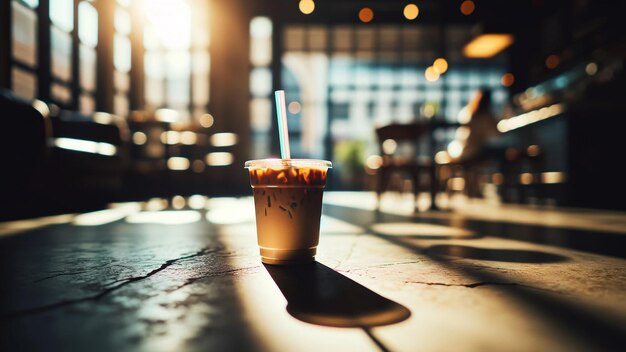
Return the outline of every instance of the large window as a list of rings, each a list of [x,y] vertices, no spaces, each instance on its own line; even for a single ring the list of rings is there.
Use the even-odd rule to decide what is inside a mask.
[[[500,78],[505,71],[505,57],[498,57],[494,60],[470,61],[461,56],[459,42],[467,41],[470,31],[465,26],[448,26],[443,30],[436,26],[390,25],[345,25],[335,26],[291,25],[284,28],[281,84],[287,92],[287,103],[295,107],[288,116],[293,154],[298,157],[331,158],[338,169],[344,169],[339,173],[361,172],[353,166],[362,164],[367,155],[378,153],[374,133],[374,126],[396,122],[408,122],[423,119],[457,121],[460,112],[478,88],[488,87],[492,89],[495,109],[501,109],[507,98],[506,90],[500,85]],[[434,144],[437,149],[444,148],[454,136],[455,129],[436,131]],[[447,71],[433,75],[426,72],[437,58],[445,58]],[[356,186],[337,179],[335,186],[350,188]]]
[[[98,13],[91,0],[81,0],[77,2],[73,0],[13,0],[11,3],[12,39],[11,82],[11,88],[15,94],[26,99],[42,98],[56,103],[65,108],[76,108],[85,113],[92,113],[95,108],[96,74],[96,48],[98,41]]]
[[[144,29],[144,46],[145,50],[144,63],[146,84],[145,97],[148,110],[155,110],[161,108],[169,108],[178,112],[178,118],[182,121],[190,121],[192,117],[197,120],[205,114],[209,99],[209,73],[210,67],[208,21],[208,10],[206,1],[194,0],[163,0],[157,1],[145,0],[145,9],[146,21]]]

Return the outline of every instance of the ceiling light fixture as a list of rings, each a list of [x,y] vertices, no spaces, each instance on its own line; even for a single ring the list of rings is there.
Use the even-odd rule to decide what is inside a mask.
[[[468,58],[491,58],[498,54],[515,42],[513,35],[506,33],[484,33],[477,36],[467,44],[464,46],[463,51],[464,56]]]

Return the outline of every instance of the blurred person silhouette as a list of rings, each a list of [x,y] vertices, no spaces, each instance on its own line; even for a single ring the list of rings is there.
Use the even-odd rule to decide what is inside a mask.
[[[467,194],[472,197],[478,195],[478,187],[476,183],[475,166],[483,161],[492,160],[500,163],[504,150],[503,135],[497,128],[498,119],[492,109],[491,102],[492,91],[486,87],[476,90],[470,102],[460,111],[458,120],[461,125],[457,130],[454,139],[448,145],[447,150],[442,152],[438,162],[442,164],[459,165],[465,170],[466,186]]]
[[[491,102],[491,90],[483,88],[476,91],[473,97],[467,105],[459,114],[459,121],[462,126],[457,129],[455,138],[448,146],[447,154],[449,163],[465,163],[479,160],[493,156],[494,150],[500,150],[502,133],[497,128],[497,118],[492,109]]]

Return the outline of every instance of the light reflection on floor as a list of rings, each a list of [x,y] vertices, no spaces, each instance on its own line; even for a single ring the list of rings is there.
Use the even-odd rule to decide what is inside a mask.
[[[180,210],[178,211],[147,211],[131,214],[126,218],[126,222],[134,224],[144,223],[148,223],[168,225],[177,225],[193,223],[200,221],[202,219],[200,212],[193,210]]]
[[[120,220],[130,215],[141,211],[142,206],[141,203],[135,202],[125,203],[113,206],[112,208],[104,210],[81,214],[77,215],[73,220],[73,225],[82,226],[99,226]]]
[[[76,214],[63,214],[61,215],[50,216],[31,219],[11,221],[7,222],[0,222],[0,237],[9,236],[45,227],[52,225],[68,223],[72,221]]]
[[[440,225],[404,222],[400,222],[396,223],[379,223],[371,226],[371,230],[382,235],[399,236],[411,236],[429,238],[458,238],[460,239],[474,236],[477,234],[473,231],[454,227]]]
[[[428,208],[429,201],[427,193],[421,193],[418,198],[419,213],[413,213],[413,195],[409,193],[400,194],[390,192],[383,195],[381,199],[380,212],[389,214],[411,216],[418,218],[433,218],[451,220],[458,218],[469,220],[475,220],[511,223],[515,224],[544,226],[548,227],[610,232],[626,234],[626,212],[571,208],[547,207],[519,204],[496,204],[489,200],[483,199],[469,199],[462,195],[456,195],[449,200],[442,194],[438,194],[438,205],[444,206],[445,212],[422,211]],[[324,195],[324,200],[326,204],[342,206],[371,211],[376,210],[377,204],[376,194],[372,192],[330,192]]]
[[[337,218],[325,215],[322,215],[321,219],[320,230],[321,233],[332,233],[355,234],[362,233],[365,231],[362,227],[358,226]]]
[[[225,197],[221,198],[215,198],[209,199],[206,206],[207,212],[205,218],[211,223],[224,225],[229,224],[237,224],[251,222],[255,222],[255,213],[254,204],[252,198],[238,198]]]

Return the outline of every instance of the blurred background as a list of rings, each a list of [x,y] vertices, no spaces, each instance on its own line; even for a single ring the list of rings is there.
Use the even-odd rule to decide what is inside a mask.
[[[5,0],[0,5],[0,157],[0,220],[99,208],[111,202],[197,195],[234,196],[251,194],[243,161],[279,155],[273,91],[285,89],[293,158],[324,158],[334,162],[327,189],[410,192],[460,193],[512,203],[625,210],[622,166],[626,84],[624,77],[626,42],[623,23],[624,1],[460,0],[385,1],[345,0]],[[487,92],[500,135],[497,145],[471,166],[445,158],[461,154],[463,136],[467,137],[473,98],[478,90]],[[418,180],[400,171],[381,184],[381,170],[395,154],[429,163],[431,171]],[[391,124],[417,124],[425,130],[406,147],[391,138],[379,140],[377,128]]]

